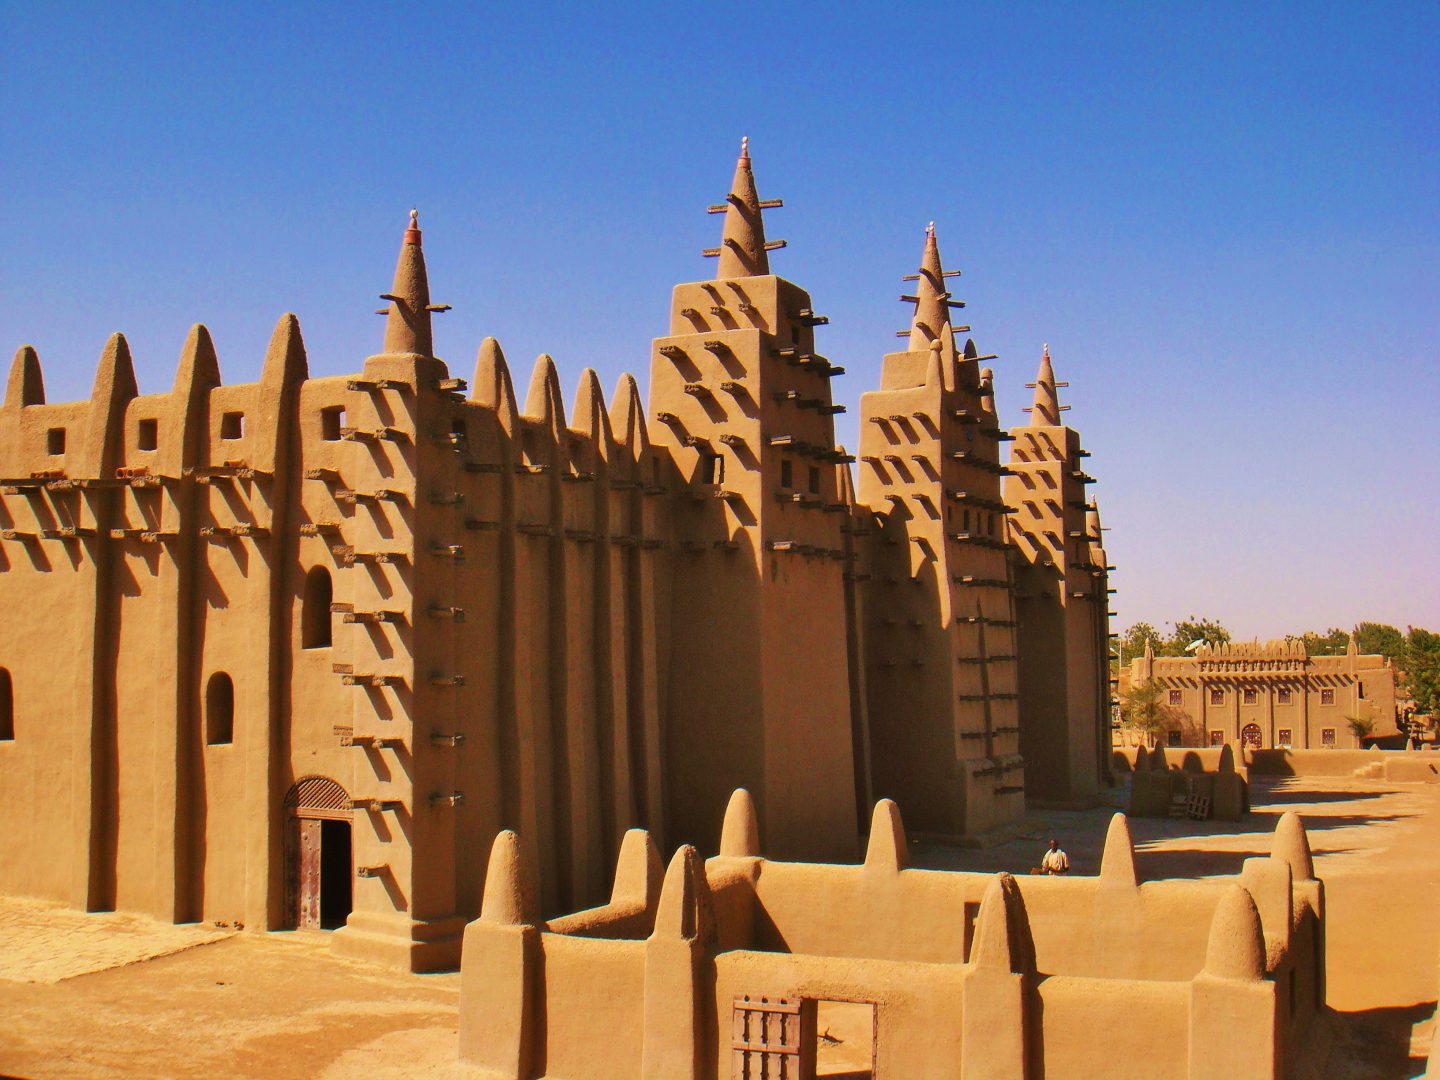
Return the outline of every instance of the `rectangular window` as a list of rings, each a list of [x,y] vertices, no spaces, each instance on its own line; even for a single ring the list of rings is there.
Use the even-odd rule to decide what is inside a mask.
[[[1290,748],[1292,745],[1292,729],[1278,729],[1277,738],[1277,745],[1282,748]]]
[[[1257,701],[1257,692],[1253,689],[1244,689],[1242,692],[1242,702],[1246,705],[1254,705]]]
[[[1181,690],[1171,689],[1168,693],[1168,703],[1172,706],[1180,706],[1183,701],[1183,694]]]
[[[808,489],[811,494],[819,494],[820,490],[821,478],[819,466],[810,466],[808,474]]]
[[[1277,690],[1277,703],[1283,705],[1291,704],[1291,690],[1287,688],[1281,688]]]
[[[344,424],[345,408],[337,407],[321,409],[321,436],[323,441],[340,441],[342,428]]]
[[[1220,746],[1224,744],[1224,732],[1221,730],[1211,730],[1209,733],[1210,746]]]
[[[723,459],[720,455],[702,452],[699,461],[699,483],[713,485],[723,483],[724,478],[723,469]]]
[[[1209,701],[1211,705],[1223,705],[1225,698],[1224,690],[1220,688],[1211,688],[1209,694]]]
[[[1181,746],[1181,732],[1178,730],[1169,730],[1167,738],[1167,745],[1171,747],[1177,747]]]
[[[1321,743],[1322,747],[1328,747],[1332,748],[1336,746],[1336,731],[1332,728],[1326,728],[1321,730]]]
[[[158,419],[143,419],[138,422],[137,441],[138,449],[142,451],[155,451],[158,446]]]
[[[780,471],[780,484],[782,488],[790,489],[793,485],[792,464],[788,459],[782,459]]]
[[[1334,705],[1334,689],[1322,689],[1320,693],[1320,701],[1321,705]]]
[[[66,445],[66,430],[62,428],[54,428],[47,431],[47,454],[54,456],[64,455]]]
[[[222,415],[220,434],[223,440],[237,440],[243,438],[244,414],[240,412],[229,412]]]
[[[1359,700],[1364,700],[1366,696],[1364,683],[1362,681],[1357,683],[1357,696]]]

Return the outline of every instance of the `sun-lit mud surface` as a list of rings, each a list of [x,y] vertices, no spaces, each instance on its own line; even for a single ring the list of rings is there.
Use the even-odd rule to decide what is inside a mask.
[[[455,1062],[459,975],[412,976],[333,957],[325,934],[261,934],[204,927],[174,927],[129,914],[86,915],[35,901],[3,900],[0,911],[0,1073],[23,1077],[218,1077],[447,1080],[474,1075]],[[1244,858],[1267,853],[1276,818],[1290,808],[1303,814],[1327,893],[1329,1001],[1336,1012],[1329,1076],[1337,1080],[1398,1080],[1422,1075],[1431,1037],[1440,949],[1440,786],[1315,778],[1254,785],[1254,815],[1240,824],[1133,820],[1139,873],[1148,878],[1237,874]],[[982,850],[913,845],[914,865],[1024,873],[1037,862],[1049,836],[1061,840],[1077,873],[1096,873],[1111,808],[1079,812],[1035,811],[1025,836]],[[872,1021],[868,1006],[824,1003],[820,1016],[820,1072],[829,1079],[867,1077]]]

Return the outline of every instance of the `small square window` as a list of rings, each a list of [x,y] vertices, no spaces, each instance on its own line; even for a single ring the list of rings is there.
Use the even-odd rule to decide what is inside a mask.
[[[1287,688],[1281,688],[1277,690],[1277,703],[1283,705],[1291,704],[1292,691]]]
[[[1326,728],[1321,730],[1321,746],[1333,748],[1336,746],[1336,731],[1332,728]]]
[[[244,414],[240,412],[229,412],[222,415],[220,434],[223,440],[237,440],[243,438],[244,422]]]
[[[780,486],[787,489],[791,488],[793,484],[792,463],[786,459],[782,459],[780,469]]]
[[[451,419],[450,430],[450,434],[459,439],[466,439],[468,436],[467,424],[463,417],[456,417]],[[579,443],[572,443],[572,453],[578,453],[579,447]]]
[[[1320,701],[1321,705],[1333,705],[1335,700],[1333,689],[1322,689],[1320,693]]]
[[[47,454],[54,456],[64,455],[66,447],[66,428],[52,428],[47,431]]]
[[[1242,692],[1242,702],[1246,705],[1253,705],[1257,703],[1257,691],[1253,689],[1244,689]]]
[[[1209,694],[1209,701],[1211,705],[1223,705],[1225,698],[1224,690],[1220,688],[1211,688]]]
[[[153,451],[157,449],[158,443],[158,419],[141,419],[138,424],[137,445],[140,451]]]
[[[821,477],[819,466],[810,466],[808,474],[808,489],[811,494],[820,494]]]
[[[337,406],[321,409],[321,436],[323,441],[340,441],[342,436],[342,428],[344,423],[345,411],[344,407]]]
[[[1221,730],[1211,730],[1209,733],[1210,746],[1219,746],[1224,744],[1224,732]]]
[[[1279,729],[1277,735],[1277,745],[1282,748],[1291,748],[1292,744],[1292,729]]]
[[[1168,701],[1170,706],[1180,706],[1183,701],[1183,694],[1181,690],[1175,689],[1171,689],[1168,693]]]
[[[1182,733],[1178,730],[1169,730],[1167,737],[1167,745],[1171,747],[1177,747],[1181,746]]]

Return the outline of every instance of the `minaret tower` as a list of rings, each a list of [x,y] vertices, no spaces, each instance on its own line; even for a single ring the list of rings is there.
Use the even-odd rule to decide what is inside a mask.
[[[345,625],[348,662],[337,666],[336,677],[353,688],[351,730],[355,759],[354,863],[357,869],[352,914],[334,941],[337,951],[430,971],[457,956],[465,919],[456,907],[455,837],[478,792],[465,792],[458,779],[461,741],[447,737],[461,722],[454,688],[464,680],[454,624],[464,619],[463,609],[453,606],[461,524],[452,508],[434,504],[428,496],[431,487],[454,487],[461,441],[452,436],[453,397],[463,386],[433,354],[431,315],[448,307],[431,303],[417,211],[410,211],[387,304],[383,351],[367,359],[361,377],[348,382],[344,464],[338,475],[318,469],[306,477],[329,488],[340,528],[332,549],[337,565],[336,606]]]
[[[777,858],[850,858],[857,833],[848,667],[843,635],[806,633],[806,628],[845,625],[843,524],[848,520],[834,466],[844,455],[835,447],[830,379],[841,371],[815,352],[814,328],[828,321],[814,313],[808,293],[770,272],[768,254],[785,243],[765,240],[763,211],[782,204],[758,198],[748,144],[744,141],[726,201],[708,209],[724,216],[721,245],[704,253],[719,260],[714,280],[678,285],[673,292],[669,334],[653,342],[649,420],[652,443],[674,462],[676,494],[670,672],[667,707],[671,791],[680,792],[670,832],[672,842],[692,842],[713,851],[732,789],[743,786],[755,794],[765,834]],[[789,763],[807,761],[807,773],[798,776]]]
[[[877,530],[870,540],[872,574],[865,587],[865,663],[876,797],[893,797],[905,807],[907,822],[926,832],[955,836],[973,834],[1023,815],[1023,768],[1019,754],[1014,629],[1005,536],[1005,507],[1000,497],[999,443],[1010,438],[995,425],[992,387],[972,339],[956,343],[969,326],[952,326],[949,312],[964,305],[952,299],[945,282],[959,272],[943,270],[933,224],[928,228],[914,294],[901,297],[915,306],[905,350],[884,357],[880,389],[863,394],[858,501],[878,514]]]
[[[1098,732],[1102,724],[1108,746],[1108,710],[1100,704],[1108,698],[1106,587],[1103,576],[1103,553],[1096,555],[1085,486],[1094,481],[1084,472],[1079,434],[1061,421],[1069,406],[1060,404],[1057,390],[1070,384],[1056,381],[1047,345],[1038,369],[1028,424],[1011,429],[1015,438],[1005,488],[1006,502],[1018,511],[1010,520],[1016,572],[1022,735],[1028,798],[1070,804],[1093,803],[1103,764]]]

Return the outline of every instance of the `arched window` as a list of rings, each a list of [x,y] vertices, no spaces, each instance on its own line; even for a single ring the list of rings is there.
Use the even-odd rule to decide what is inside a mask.
[[[13,686],[11,676],[8,669],[0,668],[0,741],[9,741],[14,739],[14,719]]]
[[[333,600],[333,586],[329,571],[322,566],[315,566],[306,577],[302,607],[302,649],[328,648],[332,645],[331,605]]]
[[[231,677],[222,671],[211,676],[207,685],[205,699],[205,721],[206,743],[210,745],[232,744],[234,725],[234,689]]]

